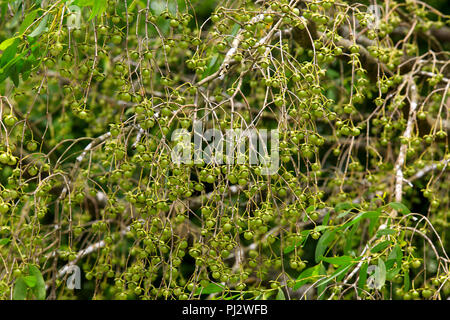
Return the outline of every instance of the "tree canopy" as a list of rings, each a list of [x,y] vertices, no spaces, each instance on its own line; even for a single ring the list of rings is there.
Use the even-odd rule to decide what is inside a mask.
[[[0,299],[447,299],[450,295],[449,173],[450,83],[450,17],[446,1],[222,0],[0,0]]]

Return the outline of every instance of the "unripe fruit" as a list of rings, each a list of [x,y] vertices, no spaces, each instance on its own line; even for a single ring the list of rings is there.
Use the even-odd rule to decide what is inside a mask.
[[[7,115],[6,115],[3,120],[5,124],[9,127],[11,127],[17,122],[17,118],[11,114]]]
[[[417,259],[415,260],[414,260],[411,264],[413,268],[419,268],[421,265],[421,261]]]
[[[433,293],[430,289],[426,288],[423,290],[422,291],[422,295],[425,299],[429,299],[432,295]]]

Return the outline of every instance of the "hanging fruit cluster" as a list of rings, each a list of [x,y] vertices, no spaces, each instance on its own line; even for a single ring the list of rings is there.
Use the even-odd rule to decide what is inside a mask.
[[[330,0],[207,1],[203,0],[135,1],[0,1],[0,262],[0,299],[50,298],[143,299],[257,298],[374,299],[444,299],[450,295],[449,247],[449,137],[450,119],[449,16],[442,13],[446,1],[435,1],[436,9],[421,1],[390,1],[375,9],[352,1]],[[268,174],[262,161],[252,164],[249,138],[244,141],[244,152],[220,162],[205,161],[203,147],[213,140],[204,133],[209,129],[221,132],[276,131],[279,139],[266,147],[276,147],[276,169]],[[80,267],[82,290],[67,289],[68,267]],[[181,164],[174,161],[173,151],[180,146],[190,156]],[[201,123],[200,160],[195,153],[195,127]],[[173,137],[178,130],[189,133],[187,140]],[[225,156],[225,146],[214,155]],[[375,276],[367,272],[375,267]]]

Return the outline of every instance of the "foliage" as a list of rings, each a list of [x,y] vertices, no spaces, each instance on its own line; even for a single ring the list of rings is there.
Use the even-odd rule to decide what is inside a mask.
[[[449,250],[449,152],[450,22],[445,1],[383,1],[377,8],[364,1],[322,0],[213,1],[197,0],[76,0],[20,1],[0,0],[0,299],[445,299],[450,296]],[[278,129],[279,170],[266,176],[262,164],[248,164],[250,143],[246,144],[244,161],[213,162],[189,161],[180,165],[173,161],[173,151],[181,143],[172,136],[177,128],[192,133],[195,121],[200,121],[205,129]],[[67,285],[71,268],[81,267],[81,291]]]

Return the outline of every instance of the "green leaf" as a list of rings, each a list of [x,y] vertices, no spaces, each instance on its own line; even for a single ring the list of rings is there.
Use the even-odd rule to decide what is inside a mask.
[[[315,210],[315,206],[313,205],[311,205],[304,211],[308,214],[314,211]]]
[[[315,231],[320,232],[322,231],[330,228],[330,226],[322,225],[320,225],[314,228]]]
[[[128,4],[128,8],[130,12],[131,11],[136,7],[136,5],[142,6],[140,7],[145,8],[146,6],[143,2],[143,1],[134,0]]]
[[[19,75],[19,69],[18,71],[16,65],[14,65],[10,68],[10,72],[9,75],[15,86],[18,87],[19,85],[19,80],[20,82]]]
[[[233,26],[232,30],[230,36],[231,34],[231,38],[234,38],[234,35],[235,37],[240,29],[240,25],[237,23],[236,22]]]
[[[345,210],[348,213],[351,209],[355,209],[359,207],[357,204],[352,203],[348,202],[343,202],[345,203],[340,203],[335,206],[335,211],[338,212]]]
[[[386,279],[386,270],[384,261],[380,258],[378,260],[378,267],[375,271],[374,279],[375,281],[374,285],[377,290],[379,290],[384,286]]]
[[[303,240],[302,240],[300,241],[299,241],[294,244],[287,247],[282,251],[286,254],[287,254],[295,250],[295,248],[303,242]]]
[[[37,9],[28,13],[24,19],[20,27],[19,32],[21,34],[23,34],[25,31],[34,21],[38,12],[41,9]]]
[[[323,226],[327,226],[330,218],[331,213],[329,210],[324,217],[323,220],[322,224]]]
[[[275,291],[271,290],[269,291],[268,291],[264,293],[259,295],[259,298],[255,299],[256,300],[267,300],[275,293],[273,292]]]
[[[278,292],[276,296],[276,300],[286,300],[283,290],[282,291],[280,287],[278,290]]]
[[[326,287],[326,285],[318,285],[317,288],[317,293],[320,301],[325,299],[325,295],[321,294],[325,291]],[[325,277],[327,274],[327,272],[325,268],[324,264],[321,263],[319,269],[318,275],[321,277]]]
[[[0,239],[0,246],[9,244],[11,241],[9,238],[3,238],[5,239]]]
[[[15,37],[13,43],[6,48],[1,57],[0,62],[0,66],[6,69],[6,66],[10,64],[13,61],[17,51],[17,47],[20,41],[16,38]],[[0,70],[1,72],[1,68]]]
[[[343,265],[336,269],[335,272],[328,277],[319,281],[317,284],[317,286],[325,285],[326,284],[334,279],[339,276],[344,274],[353,264],[354,263],[348,263],[350,264]]]
[[[29,265],[29,274],[35,277],[36,279],[36,284],[32,289],[33,294],[35,295],[36,299],[41,300],[45,300],[46,296],[46,293],[45,282],[41,273],[37,266],[33,265]]]
[[[207,68],[203,74],[203,77],[209,76],[210,75],[217,71],[223,60],[223,58],[219,59],[219,53],[216,53],[211,59],[209,63]]]
[[[367,279],[367,275],[368,263],[366,262],[364,262],[361,267],[359,272],[358,287],[358,294],[360,294],[366,283]]]
[[[336,231],[337,230],[327,230],[320,238],[317,244],[315,254],[315,261],[318,263],[323,256],[328,246],[334,238]]]
[[[382,229],[377,231],[377,237],[380,238],[382,236],[392,235],[396,234],[397,231],[390,229]]]
[[[410,286],[410,282],[409,271],[406,271],[404,274],[404,290],[405,292],[409,291]]]
[[[29,37],[37,37],[43,33],[47,28],[47,23],[50,15],[48,14],[44,16],[39,24],[29,35]]]
[[[0,83],[1,83],[6,79],[8,78],[9,74],[4,72],[0,69]]]
[[[35,286],[37,282],[36,277],[31,275],[32,276],[27,276],[23,277],[23,279],[28,287],[32,288],[35,287]]]
[[[396,245],[390,253],[387,259],[387,262],[392,261],[397,261],[399,265],[401,261],[401,259],[403,255],[402,251],[399,245]]]
[[[344,249],[344,254],[349,254],[352,248],[352,245],[355,238],[354,239],[354,235],[357,230],[359,226],[359,222],[358,222],[354,224],[350,230],[349,234],[345,237],[347,238],[346,243]]]
[[[12,37],[14,38],[10,38],[3,41],[0,45],[0,50],[3,51],[5,50],[12,45],[17,38],[18,37]]]
[[[338,257],[322,257],[321,260],[335,265],[346,265],[356,260],[353,257],[349,256],[340,256]]]
[[[383,241],[374,246],[371,250],[372,253],[376,253],[383,250],[387,248],[392,243],[388,240],[384,241]]]
[[[403,254],[403,252],[400,246],[398,245],[396,245],[393,250],[394,251],[396,252],[396,261],[398,266],[400,266],[402,262]]]
[[[30,59],[31,55],[29,58],[23,61],[23,64],[21,72],[22,74],[22,78],[25,82],[27,80],[30,75],[32,66],[33,64],[33,58]]]
[[[346,211],[345,211],[341,213],[337,216],[338,219],[344,217],[350,213],[351,211],[352,210],[348,210]]]
[[[217,300],[234,300],[241,295],[240,293],[238,294],[227,297],[223,297],[225,298],[218,297]],[[260,300],[262,295],[260,295],[254,300]]]
[[[206,287],[202,288],[197,288],[196,293],[197,294],[208,294],[222,292],[225,288],[225,287],[218,285],[214,283],[209,283]]]
[[[345,226],[342,227],[346,228],[350,226],[351,226],[359,221],[364,218],[378,218],[381,213],[378,209],[377,211],[373,211],[361,212],[350,221],[343,225]]]
[[[396,202],[392,202],[388,204],[388,205],[395,210],[403,214],[409,214],[410,212],[410,210],[402,203]]]
[[[283,252],[286,254],[290,253],[290,252],[294,251],[295,247],[296,249],[297,244],[298,243],[291,245],[285,248],[284,248]]]
[[[15,282],[15,283],[13,291],[13,300],[25,300],[27,295],[27,285],[23,278],[18,278]]]
[[[397,250],[398,245],[393,248],[393,249],[390,253],[387,259],[385,264],[387,270],[391,269],[397,261],[398,255],[399,254]],[[402,255],[401,248],[400,250],[400,255]],[[400,265],[399,263],[396,265]]]
[[[17,47],[15,43],[14,45],[11,46],[6,50],[5,51],[0,62],[1,65],[3,62],[7,63],[0,69],[0,71],[7,70],[13,66],[25,56],[27,52],[25,51],[16,56],[15,57]],[[5,61],[3,61],[3,58],[7,56],[7,52],[11,49],[13,49],[11,53],[11,59],[9,59],[5,58]],[[18,44],[18,39],[17,42]]]
[[[398,268],[395,268],[391,270],[387,271],[386,276],[386,280],[388,281],[392,281],[397,274],[401,271],[401,267],[396,267]]]
[[[368,230],[370,235],[373,235],[377,221],[378,221],[378,215],[377,217],[373,217],[369,219],[370,221]]]
[[[105,12],[107,4],[107,0],[96,0],[94,2],[91,14],[88,20],[90,21],[91,20],[95,17],[102,14],[104,12]]]
[[[305,284],[310,282],[314,282],[319,277],[319,273],[320,267],[323,264],[318,264],[318,265],[306,269],[302,271],[298,277],[293,289],[296,290],[298,289]]]
[[[300,233],[303,238],[302,240],[298,241],[295,243],[285,248],[284,251],[285,254],[292,252],[296,247],[303,245],[306,241],[311,230],[304,230]]]
[[[80,7],[93,6],[95,1],[96,0],[76,0],[71,4],[76,5]]]
[[[91,6],[92,10],[90,16],[88,20],[90,21],[91,20],[95,17],[105,12],[107,5],[107,0],[76,0],[71,4],[80,7],[84,7]]]

